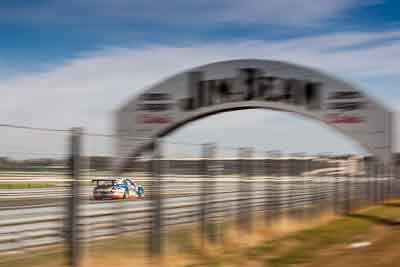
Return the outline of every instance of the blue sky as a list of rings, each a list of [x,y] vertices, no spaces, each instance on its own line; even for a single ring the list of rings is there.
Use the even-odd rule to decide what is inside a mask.
[[[249,57],[283,60],[318,68],[358,84],[368,92],[395,109],[400,101],[398,86],[400,78],[400,2],[392,0],[273,0],[269,1],[255,0],[186,1],[182,0],[160,1],[156,4],[143,0],[68,0],[8,0],[0,2],[0,95],[5,103],[0,108],[0,122],[63,128],[81,125],[92,131],[107,132],[112,131],[112,111],[131,96],[160,79],[191,67],[213,61]],[[319,150],[336,152],[357,151],[346,142],[325,130],[312,147],[286,143],[292,122],[303,124],[301,119],[288,118],[281,114],[256,112],[248,127],[256,129],[261,122],[268,132],[267,124],[280,122],[281,131],[276,133],[272,144],[266,144],[262,137],[252,135],[247,131],[238,127],[236,122],[244,115],[225,115],[211,119],[207,122],[208,128],[200,122],[179,132],[174,138],[191,142],[194,131],[198,134],[198,142],[217,140],[222,143],[237,143],[240,135],[246,134],[253,143],[239,143],[239,145],[252,145],[270,149],[281,148],[286,151],[309,150],[314,153]],[[223,140],[217,138],[228,126],[237,134]],[[302,136],[308,136],[317,126],[302,127]],[[2,138],[6,144],[22,142]],[[221,121],[233,121],[220,128]],[[56,142],[48,147],[57,147]]]
[[[17,69],[29,68],[31,70],[78,56],[85,52],[112,47],[134,47],[152,44],[161,44],[178,45],[202,42],[251,39],[262,40],[281,40],[344,31],[384,31],[398,28],[400,24],[398,12],[400,5],[399,1],[360,0],[316,1],[248,1],[219,1],[193,1],[183,1],[175,0],[166,2],[159,7],[144,0],[88,1],[7,0],[0,3],[0,34],[2,38],[0,60]],[[270,6],[279,12],[268,11]]]

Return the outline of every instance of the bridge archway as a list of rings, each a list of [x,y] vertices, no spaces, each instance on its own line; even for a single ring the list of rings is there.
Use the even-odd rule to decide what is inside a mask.
[[[265,60],[246,59],[218,62],[194,68],[176,75],[153,86],[121,107],[116,114],[116,128],[117,142],[116,147],[117,167],[123,167],[127,158],[136,156],[151,145],[158,138],[166,135],[192,121],[218,113],[235,110],[260,108],[294,113],[320,121],[354,140],[382,162],[388,162],[392,159],[393,130],[392,115],[391,111],[350,84],[313,69],[283,62]]]

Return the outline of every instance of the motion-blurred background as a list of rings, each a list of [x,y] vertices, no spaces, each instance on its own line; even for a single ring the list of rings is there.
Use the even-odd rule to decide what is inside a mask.
[[[394,141],[398,133],[396,110],[400,100],[399,83],[400,58],[399,3],[393,0],[348,0],[326,1],[297,0],[203,1],[190,2],[177,0],[155,3],[140,0],[88,1],[1,1],[0,9],[0,266],[145,266],[153,264],[171,266],[397,266],[399,258],[396,254],[399,216],[398,143],[393,144],[393,161],[384,164],[352,140],[314,121],[292,114],[267,110],[246,110],[226,112],[198,120],[155,142],[154,147],[137,157],[120,159],[115,153],[115,112],[122,105],[156,83],[190,68],[218,61],[250,58],[286,61],[317,69],[356,84],[364,93],[394,112]],[[143,185],[145,193],[144,199],[93,201],[93,179],[105,179],[123,176]],[[114,168],[116,159],[129,162],[123,170]],[[137,136],[127,136],[133,140],[139,140]]]

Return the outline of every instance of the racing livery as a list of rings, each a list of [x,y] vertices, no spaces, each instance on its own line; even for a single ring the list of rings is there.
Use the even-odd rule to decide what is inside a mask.
[[[93,191],[93,198],[96,200],[104,200],[125,199],[138,199],[144,197],[144,191],[143,186],[130,180],[126,178],[111,178],[109,179],[95,179],[91,181],[97,183]]]

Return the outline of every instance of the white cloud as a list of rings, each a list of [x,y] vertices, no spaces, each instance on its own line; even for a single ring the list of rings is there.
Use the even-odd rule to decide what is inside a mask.
[[[400,45],[400,31],[379,33],[343,33],[283,41],[246,41],[197,44],[182,47],[166,46],[152,46],[141,48],[122,48],[97,51],[72,60],[42,73],[22,73],[15,77],[0,81],[0,95],[2,102],[0,109],[0,122],[22,124],[56,128],[67,128],[75,126],[84,126],[88,132],[110,132],[112,128],[112,112],[131,97],[152,84],[173,74],[195,66],[221,60],[244,58],[254,58],[284,60],[313,67],[367,84],[370,78],[380,81],[387,87],[396,86],[395,82],[387,84],[385,76],[399,77],[400,72]],[[247,121],[248,126],[241,128],[235,127],[236,123],[241,117],[234,116],[224,122],[238,138],[247,134],[248,127],[255,129],[265,120],[271,122],[271,119],[256,115],[253,121]],[[20,146],[52,150],[51,146],[45,145],[49,138],[37,143],[28,138],[17,139],[10,135],[0,140],[2,148],[17,142]],[[382,99],[393,104],[393,94],[385,98],[384,92],[379,92],[380,88],[367,88],[371,94],[381,94]],[[297,134],[309,135],[314,129],[299,128]],[[204,130],[204,138],[213,136],[213,126],[210,124],[210,130]],[[328,135],[323,134],[315,138],[323,144]],[[326,146],[336,151],[338,140]],[[252,141],[264,144],[264,139],[254,137]],[[307,149],[307,145],[299,144],[298,149]],[[268,133],[269,128],[264,125],[261,131]],[[360,46],[356,49],[342,49],[342,48]],[[274,121],[278,129],[281,122]],[[287,138],[282,138],[281,143],[286,142]],[[222,122],[217,119],[214,125]],[[371,42],[375,44],[362,47]],[[400,93],[396,97],[400,100]],[[386,41],[381,45],[376,44]]]
[[[46,1],[25,7],[7,8],[0,9],[0,18],[4,21],[58,23],[100,25],[120,23],[128,23],[147,22],[177,25],[195,24],[204,25],[211,25],[217,23],[226,23],[245,24],[249,23],[296,26],[318,24],[339,16],[343,17],[342,13],[353,8],[364,5],[377,4],[377,0],[324,0],[320,1],[310,0],[249,0],[245,1],[239,0],[222,0],[218,1],[204,0],[190,1],[182,0],[160,1],[154,2],[142,0],[118,0],[110,1],[88,0],[84,1],[76,0],[64,1]]]
[[[301,25],[310,24],[330,19],[335,16],[360,4],[360,1],[354,1],[340,0],[334,1],[290,0],[268,1],[251,0],[245,1],[235,0],[237,1],[230,1],[230,6],[225,10],[216,16],[227,22],[238,21],[244,23],[263,23],[270,24],[293,25]]]

